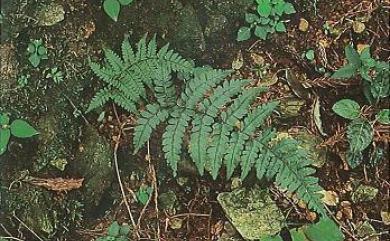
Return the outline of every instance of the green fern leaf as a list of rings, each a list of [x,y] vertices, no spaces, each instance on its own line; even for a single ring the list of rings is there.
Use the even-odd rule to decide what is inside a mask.
[[[169,115],[167,110],[163,109],[157,104],[146,105],[146,110],[140,113],[141,117],[137,121],[137,125],[134,130],[134,136],[133,141],[134,149],[134,153],[137,153],[142,146],[149,140],[152,133],[160,123],[165,121]]]
[[[136,61],[134,52],[132,47],[129,41],[127,36],[122,43],[121,49],[122,51],[122,56],[124,61],[127,65],[131,65],[132,64]]]
[[[218,113],[220,109],[225,105],[230,102],[232,97],[237,94],[241,91],[243,86],[250,82],[247,80],[233,80],[229,81],[225,81],[222,86],[218,86],[212,95],[208,98],[204,99],[200,106],[200,111],[204,112],[207,115],[201,114],[195,115],[192,125],[193,125],[192,132],[190,139],[190,147],[189,149],[192,160],[194,161],[200,174],[203,175],[206,162],[207,154],[205,151],[208,145],[208,140],[212,131],[211,127],[214,123]]]
[[[173,118],[168,119],[168,125],[163,135],[163,151],[165,155],[165,158],[173,171],[173,175],[176,176],[177,172],[177,164],[180,160],[180,156],[183,139],[186,127],[187,127],[190,120],[191,113],[177,109],[171,115]]]
[[[89,113],[90,111],[99,107],[101,107],[110,100],[111,96],[111,90],[107,88],[103,88],[97,92],[91,101],[87,110],[86,113]]]
[[[227,169],[227,178],[230,179],[235,169],[240,161],[239,159],[244,149],[245,144],[249,137],[254,134],[254,132],[274,110],[278,104],[278,102],[270,102],[258,107],[244,119],[244,123],[241,131],[233,133],[230,139],[229,148],[227,149],[227,153],[224,158]]]
[[[120,57],[114,52],[113,51],[109,49],[104,49],[105,57],[108,63],[111,68],[109,69],[113,69],[114,72],[120,72],[123,68],[124,70],[124,64]]]

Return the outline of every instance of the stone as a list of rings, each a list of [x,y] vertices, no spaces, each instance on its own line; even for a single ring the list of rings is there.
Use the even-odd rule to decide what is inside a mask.
[[[64,7],[60,4],[53,2],[51,3],[38,8],[36,13],[35,16],[38,21],[38,25],[41,26],[52,26],[64,20],[65,18],[65,12]]]
[[[370,201],[374,199],[378,192],[378,189],[374,187],[366,185],[361,185],[354,191],[353,192],[351,198],[352,201],[356,203],[361,202]]]
[[[278,234],[284,225],[284,216],[270,196],[268,191],[262,190],[258,188],[254,188],[250,190],[244,189],[238,189],[231,192],[220,193],[217,198],[219,203],[222,207],[227,217],[244,239],[249,240],[257,240],[260,238]]]
[[[303,32],[307,32],[309,25],[308,21],[306,19],[302,18],[301,17],[299,24],[298,29],[299,27],[299,30]]]

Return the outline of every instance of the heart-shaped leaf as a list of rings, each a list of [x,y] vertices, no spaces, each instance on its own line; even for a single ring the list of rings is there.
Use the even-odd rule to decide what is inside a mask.
[[[390,109],[384,109],[380,111],[376,116],[376,119],[377,117],[379,123],[387,125],[390,125]]]
[[[22,120],[16,120],[14,121],[13,121],[10,128],[11,130],[11,134],[16,137],[21,138],[26,138],[31,137],[40,133],[36,130],[29,124],[26,121]]]
[[[334,104],[332,108],[333,111],[340,116],[347,119],[353,120],[359,117],[360,115],[360,106],[356,101],[349,99],[342,99]]]
[[[103,4],[103,8],[105,12],[106,12],[108,16],[116,22],[118,19],[118,18],[120,11],[120,3],[117,1],[119,0],[105,0]]]
[[[275,30],[278,32],[286,32],[286,27],[284,23],[282,22],[278,22],[275,27]]]
[[[237,37],[237,41],[243,41],[248,40],[251,36],[251,29],[248,27],[241,27],[238,32]]]
[[[40,62],[40,58],[37,53],[35,53],[31,55],[28,59],[30,63],[31,63],[34,68],[35,66],[35,68],[39,66]]]

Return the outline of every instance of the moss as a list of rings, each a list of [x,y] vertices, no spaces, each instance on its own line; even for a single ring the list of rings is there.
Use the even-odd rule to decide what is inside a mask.
[[[72,163],[74,171],[84,178],[82,193],[85,206],[88,207],[88,211],[93,211],[94,208],[98,206],[102,198],[103,193],[109,188],[113,180],[113,170],[112,163],[113,151],[109,142],[94,129],[88,125],[83,136],[84,138],[79,148],[79,151],[76,156],[75,162]]]

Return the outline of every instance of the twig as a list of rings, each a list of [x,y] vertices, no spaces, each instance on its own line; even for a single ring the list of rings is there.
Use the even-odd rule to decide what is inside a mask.
[[[121,192],[123,200],[127,209],[131,222],[133,226],[136,230],[135,230],[138,236],[139,235],[137,230],[136,228],[137,226],[134,220],[129,203],[128,203],[124,187],[123,186],[123,185],[120,174],[118,164],[117,152],[119,147],[122,130],[122,129],[125,124],[126,123],[122,124],[121,125],[120,131],[115,141],[116,142],[114,148],[114,164],[117,177]]]
[[[11,215],[23,226],[29,231],[38,239],[41,241],[44,241],[37,233],[30,228],[21,220],[14,214]]]
[[[1,239],[7,239],[20,241],[24,241],[26,240],[18,239],[20,238],[10,237],[4,237],[0,236]]]

